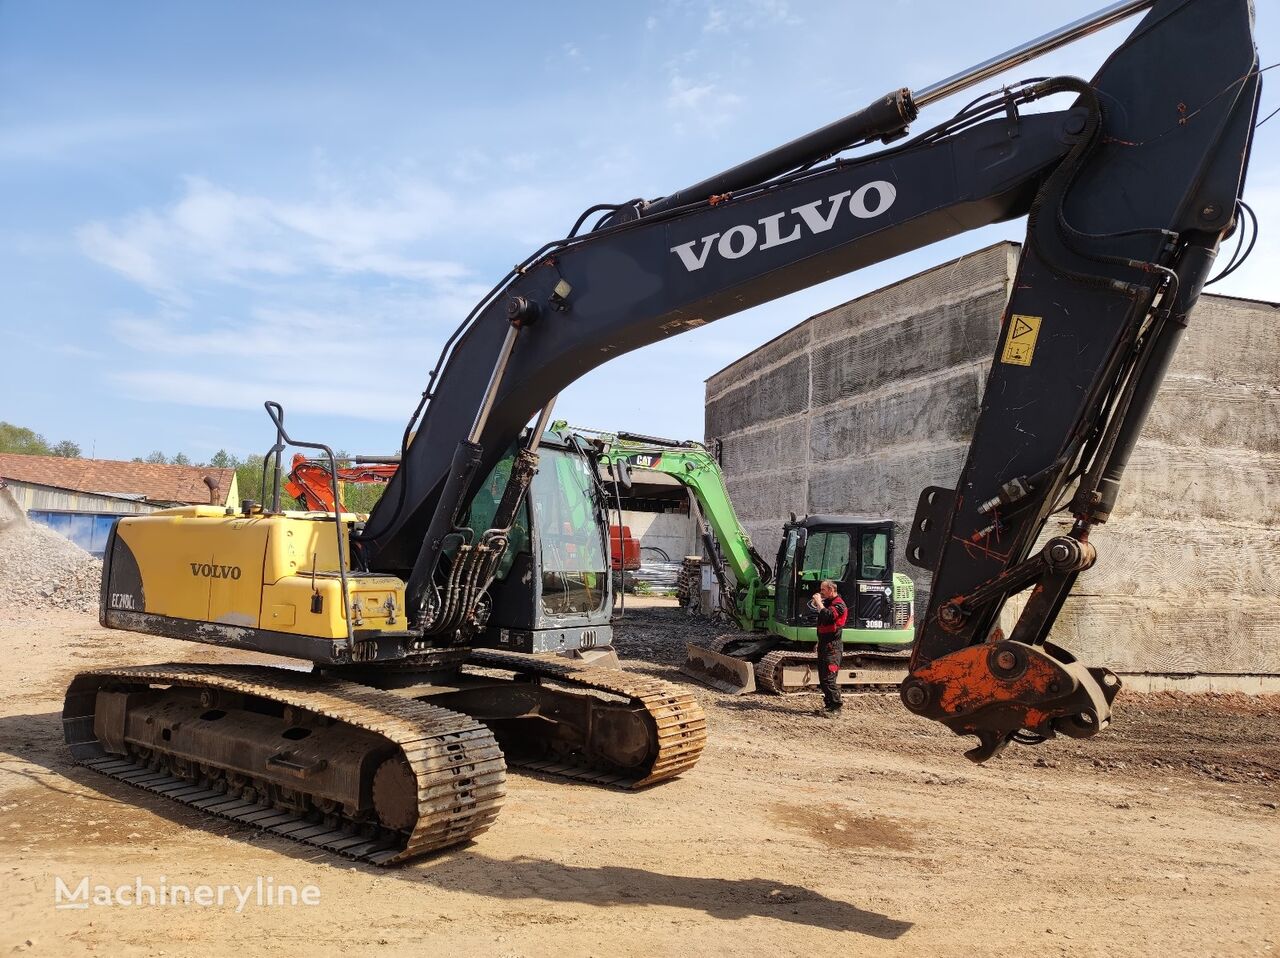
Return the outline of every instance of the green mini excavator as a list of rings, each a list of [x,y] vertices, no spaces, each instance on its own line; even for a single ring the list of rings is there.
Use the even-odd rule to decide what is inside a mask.
[[[718,611],[744,631],[699,644],[690,643],[682,672],[718,689],[739,693],[761,690],[774,693],[801,692],[816,685],[816,613],[809,601],[824,579],[835,581],[849,608],[849,622],[842,634],[845,652],[839,683],[857,687],[897,685],[904,677],[914,634],[914,586],[911,579],[893,569],[895,523],[886,519],[816,514],[785,522],[774,570],[759,554],[736,515],[717,459],[703,444],[675,441],[629,433],[597,434],[600,462],[623,487],[631,484],[634,472],[656,472],[676,478],[689,492],[719,591]]]

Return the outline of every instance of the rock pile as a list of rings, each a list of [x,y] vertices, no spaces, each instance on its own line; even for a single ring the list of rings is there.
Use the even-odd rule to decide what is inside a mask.
[[[102,563],[67,539],[46,527],[28,520],[7,489],[0,487],[0,613],[13,614],[51,608],[88,612],[96,611],[98,605]]]

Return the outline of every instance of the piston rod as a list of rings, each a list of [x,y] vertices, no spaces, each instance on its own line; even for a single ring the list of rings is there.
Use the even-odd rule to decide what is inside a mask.
[[[669,195],[641,205],[639,216],[652,216],[690,203],[703,202],[714,196],[725,195],[766,182],[789,171],[837,153],[857,143],[877,139],[889,142],[904,135],[922,107],[986,80],[999,73],[1089,35],[1154,5],[1155,0],[1122,0],[915,92],[904,88],[890,92],[859,111],[729,169]]]
[[[536,452],[541,444],[543,436],[548,427],[557,397],[552,397],[543,408],[533,428],[527,447],[530,452]]]
[[[918,109],[986,80],[1000,73],[1094,33],[1154,5],[1154,0],[1122,0],[1088,15],[917,91],[913,91],[912,98]]]
[[[478,443],[486,425],[513,350],[521,326],[512,323],[508,328],[497,359],[492,371],[480,406],[467,439],[471,443]]]

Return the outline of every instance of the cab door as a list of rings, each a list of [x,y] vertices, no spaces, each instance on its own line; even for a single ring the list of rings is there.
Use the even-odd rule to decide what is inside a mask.
[[[844,529],[809,529],[803,545],[803,550],[796,558],[795,596],[796,624],[814,626],[817,621],[817,611],[810,604],[812,596],[819,591],[822,581],[829,579],[835,582],[840,593],[847,596],[851,570],[856,571],[856,566],[850,562],[856,546],[856,537]]]
[[[859,544],[856,555],[856,594],[851,604],[852,620],[850,624],[858,629],[894,629],[893,590],[891,559],[893,546],[892,534],[890,528],[862,528],[857,535]]]
[[[785,537],[780,547],[776,564],[775,612],[774,616],[777,621],[786,624],[796,624],[797,576],[797,562],[803,560],[805,541],[807,530],[793,526],[785,530]]]

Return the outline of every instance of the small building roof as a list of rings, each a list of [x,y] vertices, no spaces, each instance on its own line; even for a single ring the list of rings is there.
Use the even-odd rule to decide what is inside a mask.
[[[126,498],[140,498],[157,503],[225,505],[230,494],[235,473],[233,469],[30,455],[0,453],[0,478],[83,492]]]

